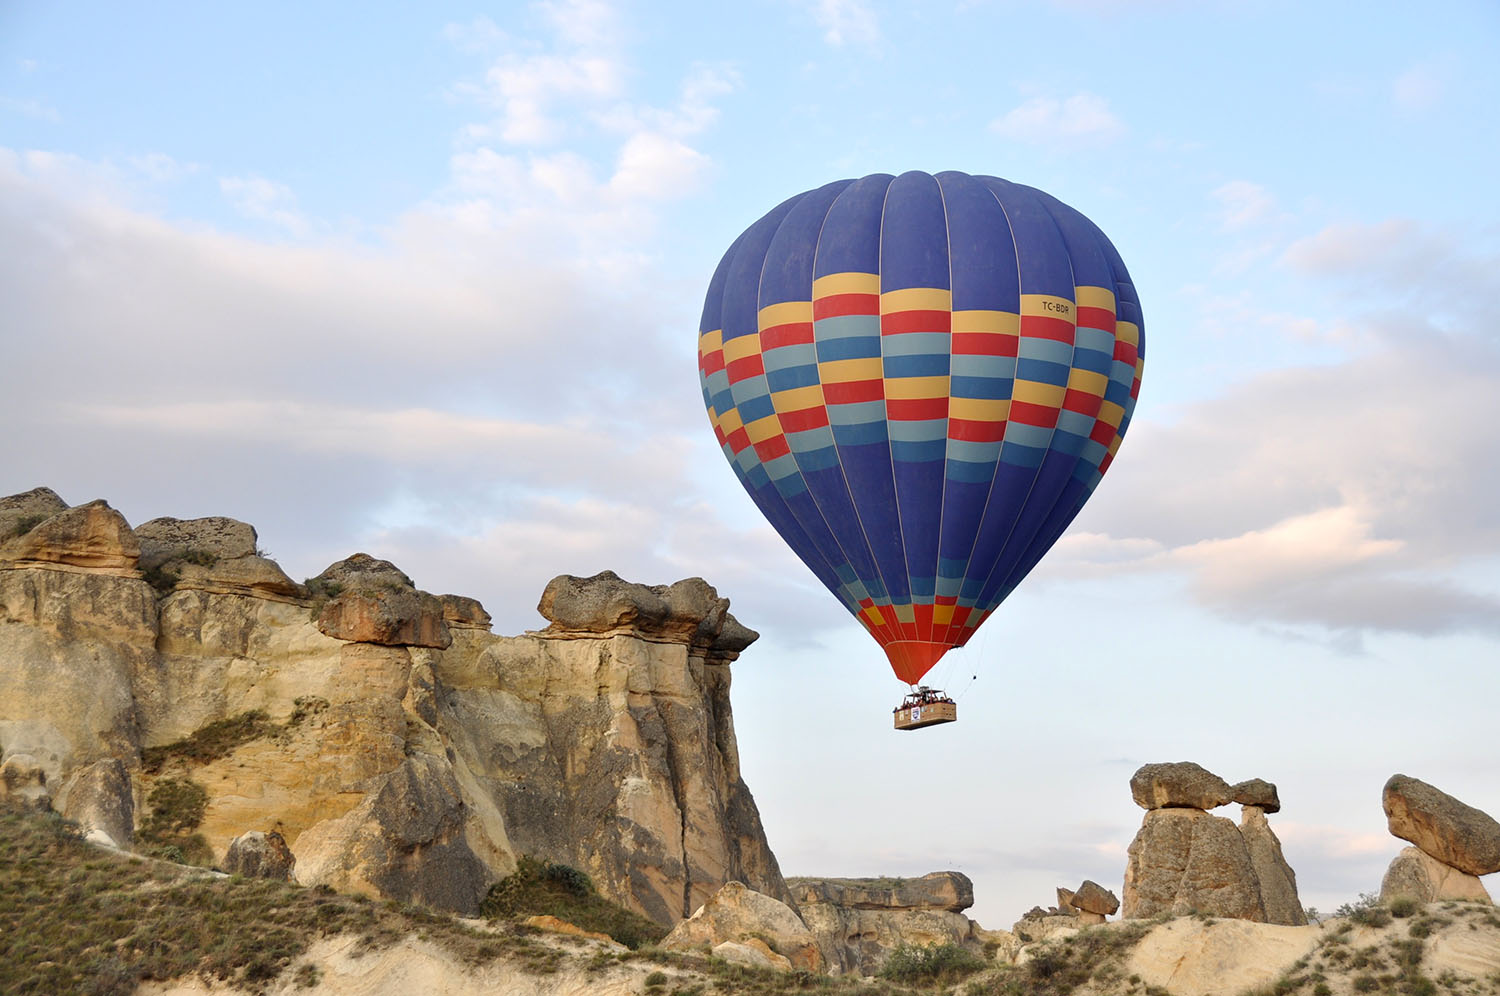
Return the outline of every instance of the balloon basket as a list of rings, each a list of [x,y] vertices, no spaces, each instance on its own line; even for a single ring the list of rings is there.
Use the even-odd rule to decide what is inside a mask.
[[[893,710],[895,730],[913,730],[956,721],[957,717],[956,703],[939,690],[929,689],[924,686],[909,695]]]

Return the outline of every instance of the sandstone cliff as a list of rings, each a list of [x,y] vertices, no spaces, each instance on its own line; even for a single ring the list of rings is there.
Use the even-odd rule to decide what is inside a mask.
[[[686,916],[729,880],[790,900],[739,767],[729,698],[731,661],[757,637],[728,614],[728,602],[699,578],[660,588],[628,584],[611,574],[555,580],[541,600],[549,628],[514,638],[493,635],[482,607],[472,599],[423,593],[395,566],[360,554],[299,585],[258,552],[253,528],[230,519],[154,520],[135,529],[103,501],[71,508],[47,488],[0,499],[0,764],[4,790],[79,819],[98,841],[206,851],[201,857],[221,862],[232,839],[252,831],[278,832],[294,854],[296,879],[468,913],[523,853],[584,868],[605,895],[666,925]]]

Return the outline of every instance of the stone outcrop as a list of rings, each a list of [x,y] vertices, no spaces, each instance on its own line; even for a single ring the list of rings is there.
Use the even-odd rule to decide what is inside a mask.
[[[1130,783],[1133,798],[1137,805],[1146,810],[1181,807],[1208,810],[1228,803],[1231,798],[1231,788],[1223,779],[1192,762],[1149,763],[1135,772]]]
[[[13,536],[0,544],[0,559],[46,565],[56,565],[134,577],[140,554],[139,543],[125,518],[101,499],[86,504],[60,511],[43,520],[22,534]],[[27,496],[12,496],[22,500]]]
[[[565,608],[546,632],[508,638],[489,633],[489,616],[473,598],[427,595],[394,565],[362,554],[339,562],[303,588],[256,552],[254,529],[233,519],[153,520],[134,531],[102,501],[70,509],[54,493],[39,489],[0,501],[0,757],[13,793],[66,812],[122,846],[151,812],[153,793],[168,782],[192,782],[207,795],[199,832],[219,862],[248,826],[280,834],[295,858],[296,880],[472,913],[490,883],[511,871],[522,853],[584,869],[605,896],[668,925],[688,914],[732,879],[790,901],[740,770],[729,700],[730,662],[756,638],[700,578],[658,587],[631,585],[610,575],[554,582],[552,602]],[[628,623],[606,628],[584,603],[613,604],[628,593]]]
[[[1391,863],[1382,879],[1380,901],[1386,903],[1400,897],[1411,898],[1423,903],[1447,900],[1493,902],[1480,878],[1439,861],[1416,847],[1409,847],[1403,849]]]
[[[1129,847],[1124,886],[1123,916],[1127,918],[1149,918],[1163,913],[1180,915],[1194,912],[1264,922],[1265,913],[1255,872],[1244,837],[1232,821],[1193,808],[1162,808],[1147,812],[1142,828]]]
[[[939,871],[916,878],[787,878],[787,886],[799,905],[826,903],[852,909],[879,910],[945,910],[957,913],[970,908],[974,901],[972,881],[964,874],[954,871]]]
[[[1247,847],[1263,904],[1266,923],[1300,926],[1308,922],[1297,891],[1295,873],[1284,858],[1279,840],[1270,827],[1266,817],[1267,810],[1255,805],[1244,805],[1239,829]],[[1269,796],[1274,798],[1275,790],[1273,785]]]
[[[740,882],[730,882],[717,891],[687,919],[678,924],[659,944],[666,950],[712,949],[725,942],[744,943],[753,938],[761,939],[776,953],[787,959],[792,968],[819,972],[825,966],[815,938],[808,927],[788,905],[750,889]]]
[[[900,945],[919,946],[958,944],[980,952],[979,927],[961,912],[973,904],[973,885],[967,876],[955,871],[941,871],[914,878],[793,878],[786,881],[804,920],[815,935],[824,958],[833,972],[869,975],[878,971],[891,950]]]
[[[249,878],[263,878],[280,881],[292,881],[295,864],[295,858],[280,833],[275,832],[251,831],[233,839],[228,846],[222,865],[226,872]]]
[[[1385,783],[1382,800],[1390,831],[1394,836],[1409,841],[1437,860],[1470,875],[1485,875],[1500,871],[1500,824],[1487,814],[1458,800],[1425,782],[1397,773]]]
[[[1140,832],[1129,847],[1124,889],[1123,916],[1129,919],[1190,912],[1288,925],[1306,925],[1307,919],[1296,890],[1295,874],[1283,856],[1280,843],[1265,817],[1281,808],[1275,784],[1256,778],[1231,785],[1193,762],[1144,765],[1130,780],[1134,802],[1148,810]],[[1210,815],[1205,811],[1234,799],[1242,803],[1242,825]]]

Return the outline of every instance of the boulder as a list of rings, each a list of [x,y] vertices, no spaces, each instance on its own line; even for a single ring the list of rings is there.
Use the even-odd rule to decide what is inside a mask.
[[[1391,833],[1414,844],[1423,851],[1443,863],[1475,876],[1485,875],[1500,871],[1500,824],[1486,813],[1465,804],[1425,782],[1397,773],[1386,782],[1383,792],[1383,806]]]
[[[786,879],[787,886],[798,903],[829,903],[850,909],[927,910],[944,910],[959,912],[972,907],[974,900],[972,881],[964,874],[954,871],[941,871],[914,878],[818,878],[796,877]]]
[[[143,523],[135,529],[141,548],[140,561],[143,571],[159,567],[171,561],[187,558],[210,560],[232,560],[257,555],[257,533],[251,525],[228,517],[209,517],[187,520],[161,516]]]
[[[1044,941],[1065,939],[1078,933],[1083,925],[1078,915],[1052,914],[1035,909],[1026,914],[1012,926],[1010,933],[1025,945]]]
[[[1266,923],[1301,926],[1308,922],[1297,891],[1295,874],[1284,858],[1279,840],[1269,826],[1264,810],[1257,806],[1245,805],[1242,810],[1240,831],[1249,852],[1264,907]]]
[[[1254,806],[1266,814],[1273,814],[1281,810],[1276,784],[1257,778],[1237,783],[1231,787],[1231,801],[1246,806]]]
[[[711,949],[726,941],[743,942],[758,937],[768,942],[772,949],[788,959],[793,968],[822,972],[824,962],[814,934],[788,905],[755,891],[738,882],[730,882],[720,889],[690,917],[677,925],[660,944],[663,949],[672,950]]]
[[[363,553],[357,553],[331,565],[311,581],[319,585],[341,589],[391,588],[415,588],[413,581],[391,562],[379,559]]]
[[[1163,913],[1177,915],[1199,912],[1215,916],[1264,921],[1265,913],[1256,876],[1245,840],[1233,822],[1196,809],[1168,808],[1148,811],[1140,831],[1130,845],[1124,883],[1123,912],[1124,918],[1149,918]]]
[[[1380,901],[1385,904],[1398,897],[1409,897],[1423,903],[1445,900],[1458,900],[1491,902],[1491,897],[1478,877],[1443,863],[1416,847],[1408,847],[1403,849],[1391,863],[1383,878],[1380,893]]]
[[[280,833],[276,832],[251,831],[234,838],[229,845],[222,865],[224,872],[248,878],[261,878],[282,881],[293,881],[295,857]]]
[[[450,627],[468,628],[489,631],[491,626],[491,617],[478,600],[470,597],[448,594],[437,596],[443,611],[443,617]]]
[[[120,848],[129,847],[133,841],[134,803],[130,773],[119,758],[107,758],[82,766],[71,778],[61,795],[60,811],[65,818],[76,823],[87,839],[93,843]]]
[[[1118,898],[1111,892],[1091,880],[1085,880],[1071,897],[1069,901],[1072,906],[1081,911],[1107,916],[1116,913],[1120,905]]]
[[[40,487],[30,491],[0,498],[0,544],[29,532],[35,526],[68,508],[68,504],[49,488]]]
[[[875,975],[894,949],[902,945],[920,947],[960,945],[976,952],[982,951],[982,942],[977,939],[976,925],[963,914],[941,909],[869,909],[849,908],[827,903],[808,903],[800,905],[802,919],[812,931],[830,971],[842,974]]]
[[[0,766],[0,793],[12,800],[18,801],[27,806],[45,811],[51,807],[51,794],[48,788],[46,771],[31,754],[16,753],[8,756]]]
[[[1132,796],[1136,804],[1149,811],[1158,809],[1182,807],[1204,810],[1212,809],[1230,802],[1231,792],[1229,785],[1222,779],[1193,762],[1149,763],[1136,771],[1130,781]]]
[[[792,964],[789,959],[775,952],[763,941],[758,938],[750,938],[743,942],[726,941],[714,946],[711,953],[729,963],[788,972],[792,970]]]
[[[101,499],[61,511],[41,522],[22,535],[14,536],[0,544],[0,559],[63,565],[91,570],[134,576],[140,553],[139,543],[125,518]]]
[[[345,641],[392,646],[412,646],[445,649],[452,644],[452,638],[439,600],[433,596],[412,590],[353,590],[339,595],[325,606],[317,618],[318,629],[327,636]]]
[[[667,586],[649,586],[625,581],[613,572],[607,570],[586,579],[562,574],[547,584],[538,605],[539,613],[549,620],[548,635],[630,633],[650,639],[684,643],[714,657],[732,661],[759,636],[728,614],[728,600],[719,597],[715,589],[701,578],[688,578]]]

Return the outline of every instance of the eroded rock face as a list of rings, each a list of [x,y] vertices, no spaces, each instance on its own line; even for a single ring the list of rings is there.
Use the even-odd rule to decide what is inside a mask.
[[[982,949],[975,924],[963,914],[942,909],[900,909],[850,908],[827,903],[808,903],[801,906],[802,919],[813,932],[829,970],[841,974],[871,975],[878,972],[892,950],[901,945],[922,947],[951,944],[964,946],[978,954]]]
[[[27,492],[0,498],[0,543],[28,532],[37,525],[68,508],[68,504],[49,488],[40,487]]]
[[[257,533],[250,524],[226,517],[211,517],[183,520],[167,516],[146,521],[134,529],[141,546],[141,569],[157,567],[190,554],[198,554],[208,558],[227,560],[255,556],[257,552]]]
[[[788,888],[798,904],[827,903],[851,909],[876,910],[944,910],[959,912],[972,907],[974,898],[972,881],[964,874],[954,871],[941,871],[914,878],[791,878],[786,880]]]
[[[263,878],[280,881],[292,881],[295,864],[295,857],[281,834],[274,831],[251,831],[234,838],[230,843],[222,863],[223,870],[230,874],[250,878]]]
[[[1488,903],[1492,901],[1480,878],[1439,861],[1416,847],[1406,847],[1393,860],[1383,878],[1379,898],[1384,904],[1399,897],[1409,897],[1424,903],[1445,900],[1475,901]]]
[[[35,563],[63,565],[91,570],[133,575],[140,555],[139,543],[124,517],[101,499],[58,512],[24,533],[0,543],[0,559]]]
[[[1124,884],[1123,917],[1147,918],[1163,913],[1180,915],[1192,912],[1264,922],[1265,913],[1254,868],[1243,836],[1233,822],[1196,809],[1168,808],[1148,811],[1140,831],[1130,845]]]
[[[1150,810],[1179,807],[1209,810],[1228,803],[1232,794],[1229,785],[1222,779],[1193,762],[1149,763],[1136,771],[1130,781],[1133,800],[1143,809]]]
[[[1423,851],[1443,863],[1475,877],[1500,871],[1500,824],[1486,813],[1467,805],[1427,783],[1401,774],[1395,774],[1386,782],[1383,792],[1383,806],[1391,833],[1414,844]]]
[[[1297,892],[1295,874],[1284,858],[1279,840],[1271,829],[1266,818],[1266,810],[1252,805],[1244,805],[1239,829],[1247,847],[1260,891],[1265,913],[1265,922],[1296,926],[1307,925],[1307,918]]]
[[[120,758],[106,758],[83,766],[72,777],[58,800],[62,816],[77,824],[87,840],[104,845],[123,848],[132,845],[134,834],[134,803],[130,772]]]
[[[814,971],[823,970],[823,960],[813,933],[791,908],[779,901],[754,891],[739,882],[730,882],[716,892],[687,919],[678,924],[659,945],[668,950],[711,949],[726,941],[744,943],[751,938],[762,938],[777,953],[788,959],[793,968]]]

